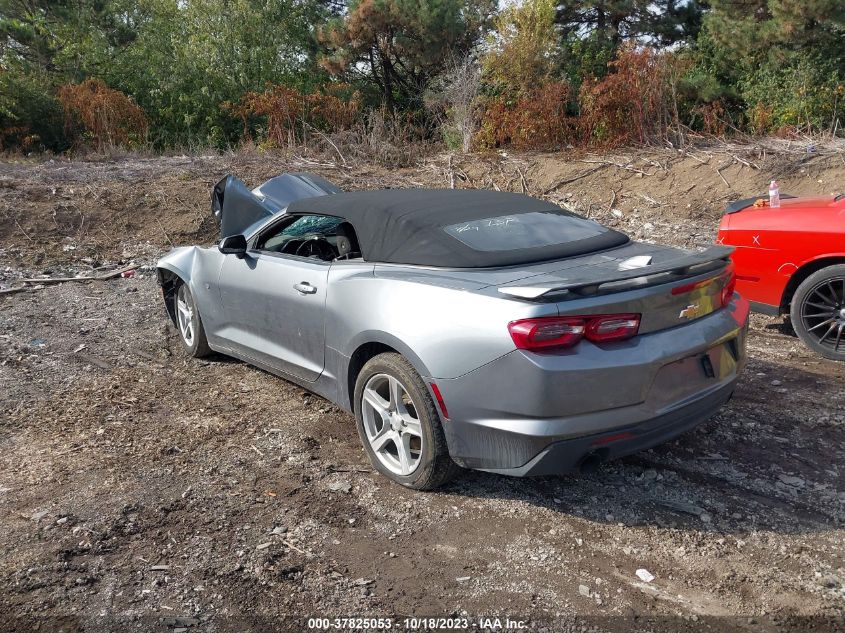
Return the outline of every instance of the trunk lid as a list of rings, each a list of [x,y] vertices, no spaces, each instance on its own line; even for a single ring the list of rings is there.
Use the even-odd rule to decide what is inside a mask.
[[[726,246],[714,246],[700,252],[638,244],[642,248],[621,250],[612,255],[608,254],[570,260],[558,268],[502,284],[498,288],[498,292],[505,295],[526,299],[543,301],[568,295],[567,299],[607,294],[683,280],[714,270],[724,268],[734,248]]]
[[[481,294],[524,305],[545,306],[544,314],[552,307],[560,316],[637,313],[641,314],[640,334],[678,326],[705,316],[722,307],[721,293],[729,278],[726,274],[732,247],[716,246],[700,252],[630,241],[624,246],[589,255],[517,267],[493,269],[447,269],[399,265],[377,264],[374,271],[375,276],[394,278]]]
[[[722,292],[732,276],[732,269],[728,259],[733,249],[725,246],[715,246],[699,252],[641,244],[636,248],[626,249],[622,252],[584,259],[591,261],[568,262],[563,267],[500,285],[495,289],[500,295],[524,301],[556,304],[559,315],[641,313],[640,334],[678,326],[708,315],[722,307]]]

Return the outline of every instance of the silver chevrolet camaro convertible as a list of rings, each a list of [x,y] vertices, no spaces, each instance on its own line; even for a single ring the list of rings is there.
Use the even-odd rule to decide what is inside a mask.
[[[735,293],[730,248],[717,246],[698,252],[634,242],[621,233],[540,200],[518,194],[478,190],[433,190],[411,189],[344,192],[315,174],[284,174],[252,190],[230,175],[215,186],[211,206],[222,227],[219,246],[176,248],[157,263],[166,308],[187,351],[196,357],[216,352],[236,357],[313,391],[355,415],[359,436],[374,467],[396,482],[415,489],[433,489],[450,479],[462,467],[512,475],[547,475],[594,468],[603,461],[647,448],[676,436],[707,419],[730,398],[745,358],[749,303]]]

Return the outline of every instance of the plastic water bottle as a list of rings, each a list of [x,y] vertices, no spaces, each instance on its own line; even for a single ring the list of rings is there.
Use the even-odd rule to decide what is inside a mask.
[[[770,182],[769,193],[769,208],[778,208],[781,206],[780,201],[779,187],[777,182],[774,180]]]

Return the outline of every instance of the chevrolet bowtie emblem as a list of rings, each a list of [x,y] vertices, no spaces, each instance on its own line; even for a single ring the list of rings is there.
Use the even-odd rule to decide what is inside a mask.
[[[699,304],[692,304],[687,306],[687,307],[680,311],[678,319],[682,318],[691,319],[695,318],[700,315],[701,310]]]

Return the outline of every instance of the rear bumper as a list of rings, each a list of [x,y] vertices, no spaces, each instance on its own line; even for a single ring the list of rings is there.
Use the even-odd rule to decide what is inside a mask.
[[[692,429],[712,416],[731,398],[734,387],[734,381],[692,402],[662,415],[638,424],[615,429],[611,432],[555,442],[549,445],[523,466],[516,468],[489,468],[484,470],[514,476],[558,475],[576,471],[589,460],[604,461],[629,455],[664,443]]]
[[[537,354],[516,350],[460,378],[436,381],[448,407],[450,418],[443,424],[451,457],[463,467],[517,475],[563,473],[573,469],[586,454],[600,449],[602,458],[612,458],[647,448],[678,435],[708,418],[729,399],[745,360],[749,302],[737,297],[730,309],[722,310],[677,328],[642,335],[631,340],[601,347],[585,342],[569,353]],[[615,441],[603,443],[614,436],[621,436]]]

